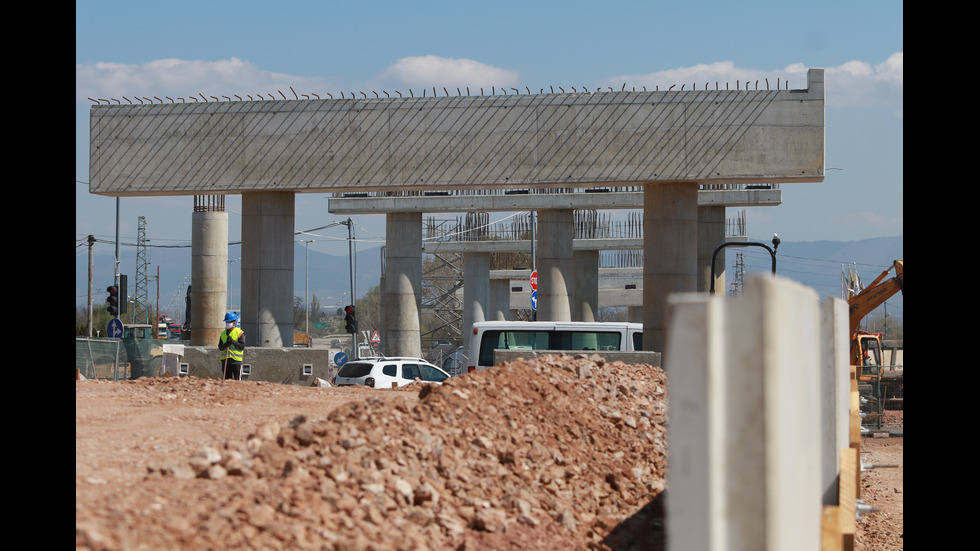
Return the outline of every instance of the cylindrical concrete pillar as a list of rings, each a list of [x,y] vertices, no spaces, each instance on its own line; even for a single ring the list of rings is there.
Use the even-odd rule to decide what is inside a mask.
[[[572,311],[572,320],[579,321],[593,322],[599,319],[599,250],[573,251],[573,263],[575,271],[573,285],[573,292],[571,297]]]
[[[545,210],[538,213],[537,232],[538,245],[536,254],[537,258],[538,283],[537,296],[537,319],[543,321],[572,321],[569,292],[574,280],[573,250],[574,222],[572,210]]]
[[[191,292],[190,320],[191,324],[191,346],[216,346],[221,333],[224,328],[223,320],[225,313],[227,286],[228,254],[228,215],[224,210],[216,211],[193,211],[192,216]]]
[[[268,347],[293,347],[293,318],[295,201],[293,192],[247,192],[242,195],[242,324],[247,346]]]
[[[490,304],[487,315],[487,321],[504,321],[508,320],[511,312],[510,305],[510,279],[492,279],[490,282]],[[468,339],[469,335],[464,334],[464,343],[468,343]]]
[[[643,312],[644,325],[643,346],[645,351],[664,352],[666,337],[666,323],[667,299],[670,294],[681,292],[695,292],[697,288],[697,255],[698,185],[694,183],[660,183],[644,185],[644,221]]]
[[[697,270],[698,276],[697,291],[708,293],[711,288],[711,264],[714,251],[726,241],[725,228],[725,206],[698,206],[697,243],[698,265]],[[719,251],[715,260],[715,287],[716,293],[725,294],[725,267],[726,263],[725,250]]]
[[[384,320],[386,344],[385,344],[386,356],[400,356],[421,357],[420,314],[421,310],[422,212],[415,213],[386,213],[385,295],[386,299],[386,316]]]
[[[471,332],[473,323],[487,320],[486,313],[489,301],[490,285],[489,275],[490,259],[489,253],[483,252],[471,252],[463,254],[463,290],[462,333],[468,336]]]
[[[633,323],[643,323],[643,308],[631,306],[627,308],[627,321]]]

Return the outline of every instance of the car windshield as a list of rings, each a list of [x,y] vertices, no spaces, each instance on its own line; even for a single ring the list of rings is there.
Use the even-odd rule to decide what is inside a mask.
[[[447,378],[447,374],[437,369],[432,366],[421,364],[421,366],[423,373],[422,380],[433,382],[441,382]]]

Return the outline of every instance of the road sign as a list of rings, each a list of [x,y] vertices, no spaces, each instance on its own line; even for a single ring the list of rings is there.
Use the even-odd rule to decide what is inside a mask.
[[[124,329],[123,324],[121,320],[117,318],[111,318],[107,324],[106,333],[108,338],[122,338],[124,335]]]
[[[343,352],[338,352],[334,357],[334,361],[335,365],[339,366],[343,366],[348,360],[347,355]]]
[[[537,290],[538,286],[537,283],[537,279],[538,275],[536,270],[531,273],[530,280],[530,285],[532,290]]]
[[[380,336],[378,332],[374,331],[371,337],[370,342],[373,343],[380,343]]]
[[[537,294],[535,290],[531,292],[531,305],[532,309],[536,311]]]

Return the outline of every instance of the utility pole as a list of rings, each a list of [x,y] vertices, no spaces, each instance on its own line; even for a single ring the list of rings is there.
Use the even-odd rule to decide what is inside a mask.
[[[352,219],[348,218],[345,222],[341,222],[347,225],[349,237],[348,241],[349,245],[349,264],[350,268],[351,302],[355,307],[355,312],[356,310],[355,277],[355,265],[354,267],[355,260],[353,239],[354,240]],[[359,357],[356,330],[352,335],[352,350],[355,358]]]
[[[305,299],[306,321],[306,327],[305,331],[309,339],[309,313],[310,309],[309,298],[309,244],[316,241],[310,240],[300,240],[300,242],[305,244],[306,248],[306,292]]]
[[[95,240],[94,235],[89,235],[88,238],[88,295],[87,303],[88,325],[88,336],[90,339],[93,335],[93,285],[94,259],[93,252]]]
[[[349,257],[350,274],[351,296],[350,305],[354,306],[356,312],[355,275],[354,235],[352,219],[348,218],[347,220],[335,222],[309,231],[312,231],[334,227],[340,225],[346,225],[348,229]],[[357,358],[357,337],[355,332],[352,336],[352,351],[353,357]]]

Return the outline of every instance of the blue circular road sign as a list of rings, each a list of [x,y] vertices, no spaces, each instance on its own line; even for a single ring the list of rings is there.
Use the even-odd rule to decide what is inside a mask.
[[[339,352],[334,356],[334,361],[335,365],[339,366],[343,366],[348,360],[347,355],[343,352]]]
[[[108,338],[122,338],[124,335],[124,329],[123,324],[121,320],[117,318],[111,318],[107,324],[106,333]]]
[[[537,293],[536,289],[531,292],[531,305],[532,309],[536,311]]]

